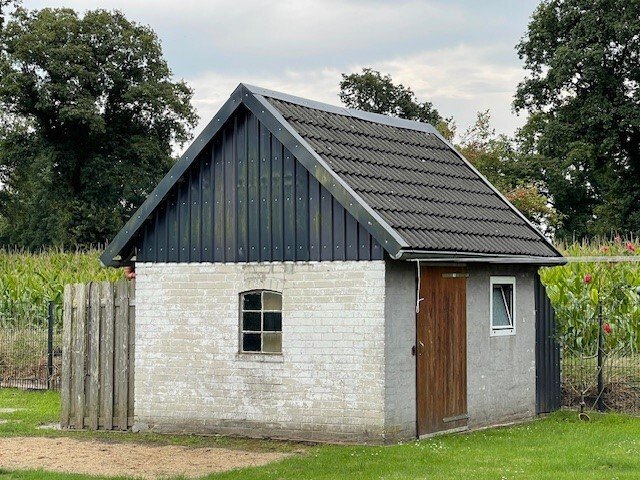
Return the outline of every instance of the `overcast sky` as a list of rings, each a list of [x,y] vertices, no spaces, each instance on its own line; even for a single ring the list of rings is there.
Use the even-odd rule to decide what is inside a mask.
[[[113,0],[108,2],[95,0],[24,0],[23,5],[28,8],[68,6],[82,11],[95,8],[120,9],[129,19],[152,26],[161,39],[165,55],[176,77],[185,79],[195,90],[194,103],[202,120],[194,133],[198,133],[215,113],[240,81],[334,104],[340,104],[337,94],[340,73],[358,71],[365,65],[391,75],[394,80],[411,87],[420,99],[432,101],[443,116],[454,116],[461,131],[474,121],[476,111],[490,109],[498,132],[512,133],[525,119],[512,113],[511,104],[515,88],[525,73],[513,48],[523,34],[538,0],[325,0],[321,1],[223,0]]]

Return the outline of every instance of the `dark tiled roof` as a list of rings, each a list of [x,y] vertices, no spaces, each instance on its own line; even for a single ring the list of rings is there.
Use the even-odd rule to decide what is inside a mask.
[[[340,177],[414,249],[444,252],[464,252],[486,254],[555,257],[559,254],[526,222],[450,147],[433,133],[370,121],[350,115],[346,108],[344,114],[305,106],[268,97],[269,101],[299,134]]]

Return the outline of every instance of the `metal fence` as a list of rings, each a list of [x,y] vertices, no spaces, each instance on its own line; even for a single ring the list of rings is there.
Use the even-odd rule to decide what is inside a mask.
[[[603,339],[607,325],[600,310],[597,318],[598,326],[597,344],[590,348],[584,348],[579,351],[566,345],[562,347],[561,370],[562,405],[570,407],[577,407],[582,410],[616,411],[640,416],[640,353],[630,345],[625,344],[605,346]]]
[[[0,387],[10,387],[28,389],[60,389],[60,373],[62,357],[61,307],[52,302],[42,305],[15,305],[0,314]]]

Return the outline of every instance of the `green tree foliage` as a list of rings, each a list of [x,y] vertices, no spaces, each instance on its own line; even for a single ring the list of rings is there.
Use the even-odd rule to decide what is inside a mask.
[[[171,153],[172,144],[186,141],[197,118],[191,105],[192,91],[183,81],[175,82],[163,56],[158,38],[150,28],[128,21],[121,13],[101,10],[90,11],[81,16],[71,9],[46,9],[31,12],[19,7],[5,23],[0,35],[0,113],[4,120],[0,129],[0,228],[0,242],[32,248],[47,245],[98,243],[112,237],[174,162]]]
[[[514,141],[503,135],[496,135],[495,129],[491,125],[491,118],[489,110],[478,112],[475,123],[468,128],[461,136],[458,148],[465,157],[532,222],[542,230],[551,233],[557,228],[560,223],[561,218],[551,205],[545,183],[535,179],[535,171],[531,169],[532,162],[531,158],[517,150],[514,145]]]
[[[429,123],[435,126],[444,121],[431,102],[419,102],[414,92],[409,88],[401,84],[394,84],[390,75],[382,76],[380,72],[367,68],[363,68],[362,73],[342,74],[339,97],[347,107],[401,118]]]
[[[625,0],[544,0],[534,13],[526,34],[516,49],[530,74],[518,87],[514,105],[517,110],[526,110],[531,114],[520,134],[521,148],[531,155],[538,177],[545,180],[556,208],[565,218],[559,234],[566,237],[575,234],[579,236],[608,232],[612,229],[639,231],[640,224],[640,2]]]

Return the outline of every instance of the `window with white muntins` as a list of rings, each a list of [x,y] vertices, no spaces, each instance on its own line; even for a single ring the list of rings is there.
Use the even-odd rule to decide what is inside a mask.
[[[516,316],[515,300],[516,282],[515,277],[509,277],[498,276],[490,278],[490,310],[491,336],[510,335],[515,334],[516,328]]]
[[[241,332],[240,351],[244,353],[266,353],[270,354],[282,352],[282,294],[277,292],[265,290],[258,290],[240,293],[240,328]]]

